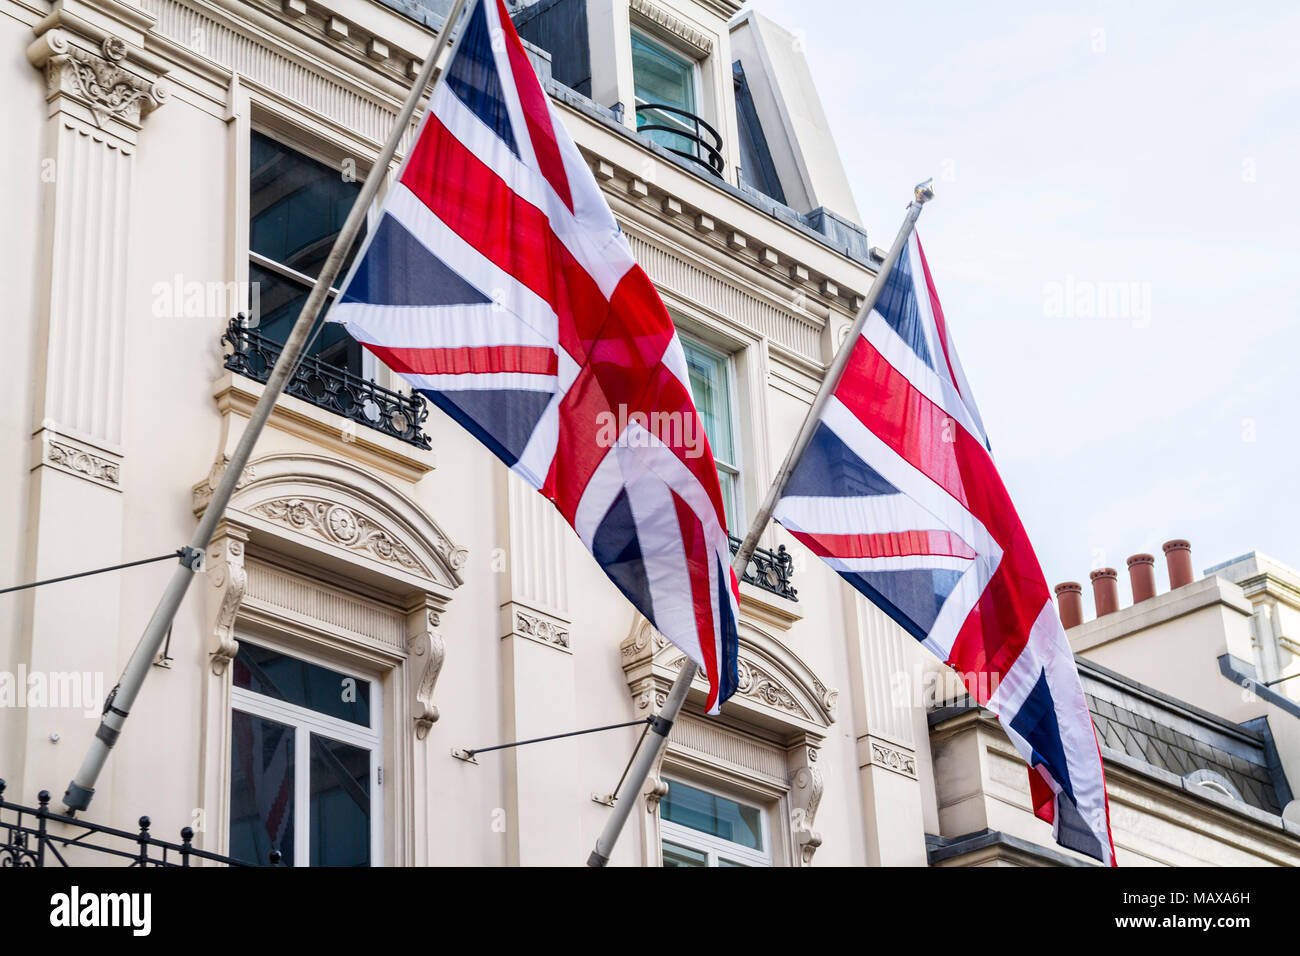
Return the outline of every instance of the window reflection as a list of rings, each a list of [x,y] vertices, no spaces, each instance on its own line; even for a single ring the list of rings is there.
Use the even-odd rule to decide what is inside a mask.
[[[283,344],[360,191],[361,182],[347,180],[341,172],[255,131],[251,138],[250,175],[250,281],[258,283],[260,313],[256,318],[260,330],[274,341]],[[361,349],[339,326],[329,325],[320,332],[308,353],[356,374],[361,374]],[[360,236],[350,251],[337,281],[341,281],[364,238]]]

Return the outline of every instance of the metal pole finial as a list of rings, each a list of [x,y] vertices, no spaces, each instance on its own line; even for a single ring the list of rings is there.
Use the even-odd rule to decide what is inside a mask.
[[[933,182],[933,178],[930,178],[914,187],[914,192],[915,200],[923,204],[934,198]]]

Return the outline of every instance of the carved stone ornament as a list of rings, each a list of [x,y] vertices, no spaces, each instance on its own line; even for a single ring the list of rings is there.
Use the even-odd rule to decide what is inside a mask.
[[[788,689],[776,678],[751,662],[741,659],[738,663],[738,681],[736,693],[743,696],[758,699],[770,706],[785,710],[807,719],[812,717],[800,705]],[[679,669],[684,659],[674,666]]]
[[[566,625],[515,608],[515,631],[540,642],[563,648],[570,648],[570,634]]]
[[[247,589],[247,572],[244,565],[244,543],[232,538],[216,538],[210,545],[206,555],[205,566],[209,583],[218,593],[217,609],[211,630],[211,668],[214,675],[221,676],[238,652],[239,645],[234,636],[235,622]]]
[[[781,641],[748,625],[742,632],[737,670],[737,689],[731,700],[735,704],[749,704],[800,729],[812,731],[835,722],[838,691],[830,688]],[[686,661],[685,655],[671,644],[641,615],[636,615],[629,636],[620,645],[621,663],[639,710],[656,705]],[[705,682],[701,672],[696,678],[697,684]]]
[[[903,749],[897,748],[873,738],[870,742],[871,763],[891,770],[914,779],[917,777],[916,763],[914,754]]]
[[[169,91],[161,80],[152,80],[125,67],[130,48],[122,38],[111,36],[104,39],[97,54],[72,42],[62,30],[52,29],[42,34],[29,50],[29,60],[46,71],[47,93],[51,98],[60,94],[74,98],[88,107],[100,128],[110,118],[137,127],[144,116],[165,102]]]
[[[816,763],[818,750],[812,747],[806,747],[806,763],[795,768],[790,775],[790,795],[792,828],[797,848],[799,865],[809,866],[815,852],[822,842],[821,834],[814,829],[815,818],[824,790],[824,783],[821,771]]]
[[[118,463],[94,454],[80,447],[48,437],[44,442],[44,462],[66,471],[88,478],[95,482],[115,487],[119,486],[120,474]]]
[[[392,565],[427,576],[431,573],[415,556],[410,549],[386,530],[375,525],[370,519],[342,505],[318,499],[296,497],[275,499],[253,506],[252,512],[300,531],[312,533],[326,541],[352,551],[361,552]]]
[[[710,55],[713,49],[713,41],[711,37],[695,28],[666,10],[647,0],[631,0],[629,9],[642,18],[689,45],[703,55]]]
[[[435,686],[445,658],[445,644],[438,628],[440,617],[438,610],[422,604],[409,614],[410,630],[407,640],[407,649],[410,656],[411,680],[411,707],[417,739],[424,740],[433,724],[440,718],[439,710],[433,702]]]
[[[205,479],[192,488],[192,500],[193,510],[196,515],[202,513],[206,508],[229,463],[229,458],[224,458],[214,464]],[[255,465],[248,465],[243,469],[235,486],[236,490],[242,489],[256,477]]]

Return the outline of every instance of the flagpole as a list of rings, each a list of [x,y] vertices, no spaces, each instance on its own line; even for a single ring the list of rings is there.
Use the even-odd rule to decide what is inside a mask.
[[[362,226],[370,206],[386,176],[403,134],[408,130],[422,95],[437,71],[437,66],[468,0],[455,1],[411,89],[384,146],[371,169],[266,382],[264,390],[196,528],[189,546],[182,550],[179,564],[115,687],[106,701],[101,722],[81,765],[62,799],[69,813],[86,809],[93,797],[95,784],[192,580],[202,568],[203,553],[234,492],[236,484],[277,401],[295,367],[326,296]]]
[[[901,227],[868,292],[863,304],[826,373],[794,442],[790,447],[732,563],[732,568],[738,577],[742,575],[796,466],[814,434],[827,401],[835,392],[856,342],[882,291],[886,280],[905,247],[923,207],[933,196],[932,179],[915,186],[913,201],[909,204]],[[659,713],[650,723],[650,745],[641,747],[620,791],[615,797],[613,811],[586,863],[593,868],[606,865],[634,803],[666,743],[698,669],[697,665],[688,658],[675,679]]]

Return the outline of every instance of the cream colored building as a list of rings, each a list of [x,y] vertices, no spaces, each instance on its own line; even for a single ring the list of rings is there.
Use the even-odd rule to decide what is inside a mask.
[[[642,718],[655,711],[681,662],[613,588],[565,524],[468,435],[330,330],[278,406],[84,816],[123,829],[147,812],[159,838],[193,826],[197,847],[252,859],[275,847],[293,864],[579,864],[586,860],[639,727],[459,758],[452,752]],[[0,45],[6,52],[3,258],[12,372],[0,384],[0,583],[31,581],[169,552],[187,541],[261,390],[266,368],[451,2],[443,0],[0,0]],[[734,531],[751,516],[878,267],[799,46],[791,34],[730,0],[544,0],[510,4],[536,66],[687,343],[697,397],[709,427]],[[742,590],[741,689],[719,719],[700,717],[701,683],[613,857],[613,864],[894,865],[1068,862],[1029,811],[1026,772],[987,713],[951,701],[942,673],[904,633],[773,526]],[[1296,670],[1300,594],[1295,573],[1254,555],[1200,580],[1071,630],[1106,749],[1119,863],[1293,863],[1300,859],[1300,829],[1280,816],[1300,775],[1300,721],[1282,678]],[[42,787],[61,794],[93,735],[100,702],[70,692],[116,679],[171,570],[161,563],[0,596],[0,772],[8,801],[32,806]],[[1185,774],[1128,738],[1124,714],[1187,737]],[[24,697],[18,674],[51,683],[67,674],[61,699]]]

